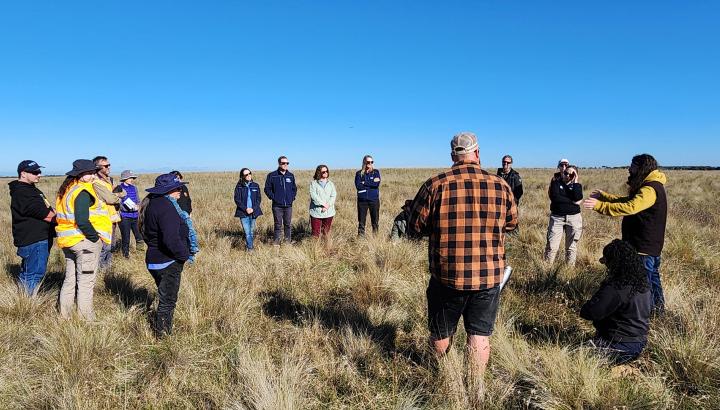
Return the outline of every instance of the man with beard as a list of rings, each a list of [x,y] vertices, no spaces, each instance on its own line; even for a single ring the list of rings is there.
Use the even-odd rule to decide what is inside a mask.
[[[658,170],[657,162],[654,157],[648,154],[641,154],[633,157],[629,167],[628,188],[628,196],[622,196],[610,194],[600,190],[594,190],[589,199],[585,200],[583,205],[585,209],[591,209],[605,215],[614,216],[622,216],[622,239],[632,244],[642,258],[651,285],[654,307],[656,311],[660,312],[664,311],[664,298],[659,271],[661,261],[660,257],[664,242],[667,213],[667,199],[664,187],[667,181],[666,176]]]

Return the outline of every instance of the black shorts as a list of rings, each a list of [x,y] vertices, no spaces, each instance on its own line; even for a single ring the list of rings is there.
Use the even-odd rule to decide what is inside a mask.
[[[468,335],[488,336],[492,334],[498,308],[500,296],[500,287],[471,291],[462,291],[444,286],[436,278],[431,278],[426,292],[428,304],[428,325],[431,336],[435,341],[451,337],[455,333],[460,317],[463,316],[465,329]]]

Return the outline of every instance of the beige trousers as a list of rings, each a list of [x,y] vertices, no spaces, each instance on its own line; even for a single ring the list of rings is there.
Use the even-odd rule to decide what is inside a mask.
[[[565,216],[553,215],[550,216],[547,234],[547,241],[544,255],[544,259],[550,263],[554,262],[557,253],[563,236],[565,237],[565,258],[568,265],[574,266],[577,256],[577,245],[582,233],[582,216],[580,212],[579,214]]]
[[[60,293],[59,301],[60,313],[63,318],[69,319],[72,315],[74,308],[76,295],[78,311],[81,317],[86,320],[94,320],[93,300],[94,288],[102,243],[101,239],[94,243],[84,238],[82,241],[72,247],[63,249],[66,262],[66,269],[65,278]]]

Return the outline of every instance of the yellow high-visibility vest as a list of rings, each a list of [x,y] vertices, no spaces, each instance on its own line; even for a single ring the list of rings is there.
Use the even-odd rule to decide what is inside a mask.
[[[94,200],[94,202],[89,211],[89,221],[98,233],[102,241],[107,244],[111,244],[112,234],[112,224],[107,204],[100,200],[94,190],[92,183],[75,182],[68,187],[65,194],[56,200],[57,224],[56,229],[58,246],[62,248],[68,248],[73,246],[82,241],[85,237],[76,224],[75,215],[75,201],[78,195],[83,191],[88,192]]]
[[[105,204],[107,208],[110,213],[110,218],[111,222],[116,223],[121,221],[121,217],[114,205]],[[103,186],[107,188],[108,192],[112,193],[113,188],[111,183],[101,178],[94,182],[99,183],[103,185]],[[99,200],[104,203],[102,199]]]

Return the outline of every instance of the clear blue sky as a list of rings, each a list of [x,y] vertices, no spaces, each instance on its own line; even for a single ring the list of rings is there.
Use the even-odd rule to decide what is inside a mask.
[[[3,1],[0,10],[0,171],[12,172],[20,159],[35,159],[53,172],[67,171],[74,159],[102,153],[110,157],[115,173],[124,168],[238,169],[244,166],[270,170],[279,154],[289,155],[292,168],[311,168],[323,161],[334,168],[356,168],[365,152],[373,154],[378,167],[447,166],[450,137],[458,131],[469,130],[479,134],[483,165],[497,165],[505,152],[514,154],[516,167],[551,167],[562,156],[581,166],[625,165],[635,153],[650,152],[664,165],[720,165],[720,1],[605,1],[601,2],[479,1],[458,2],[390,1],[69,1]]]

